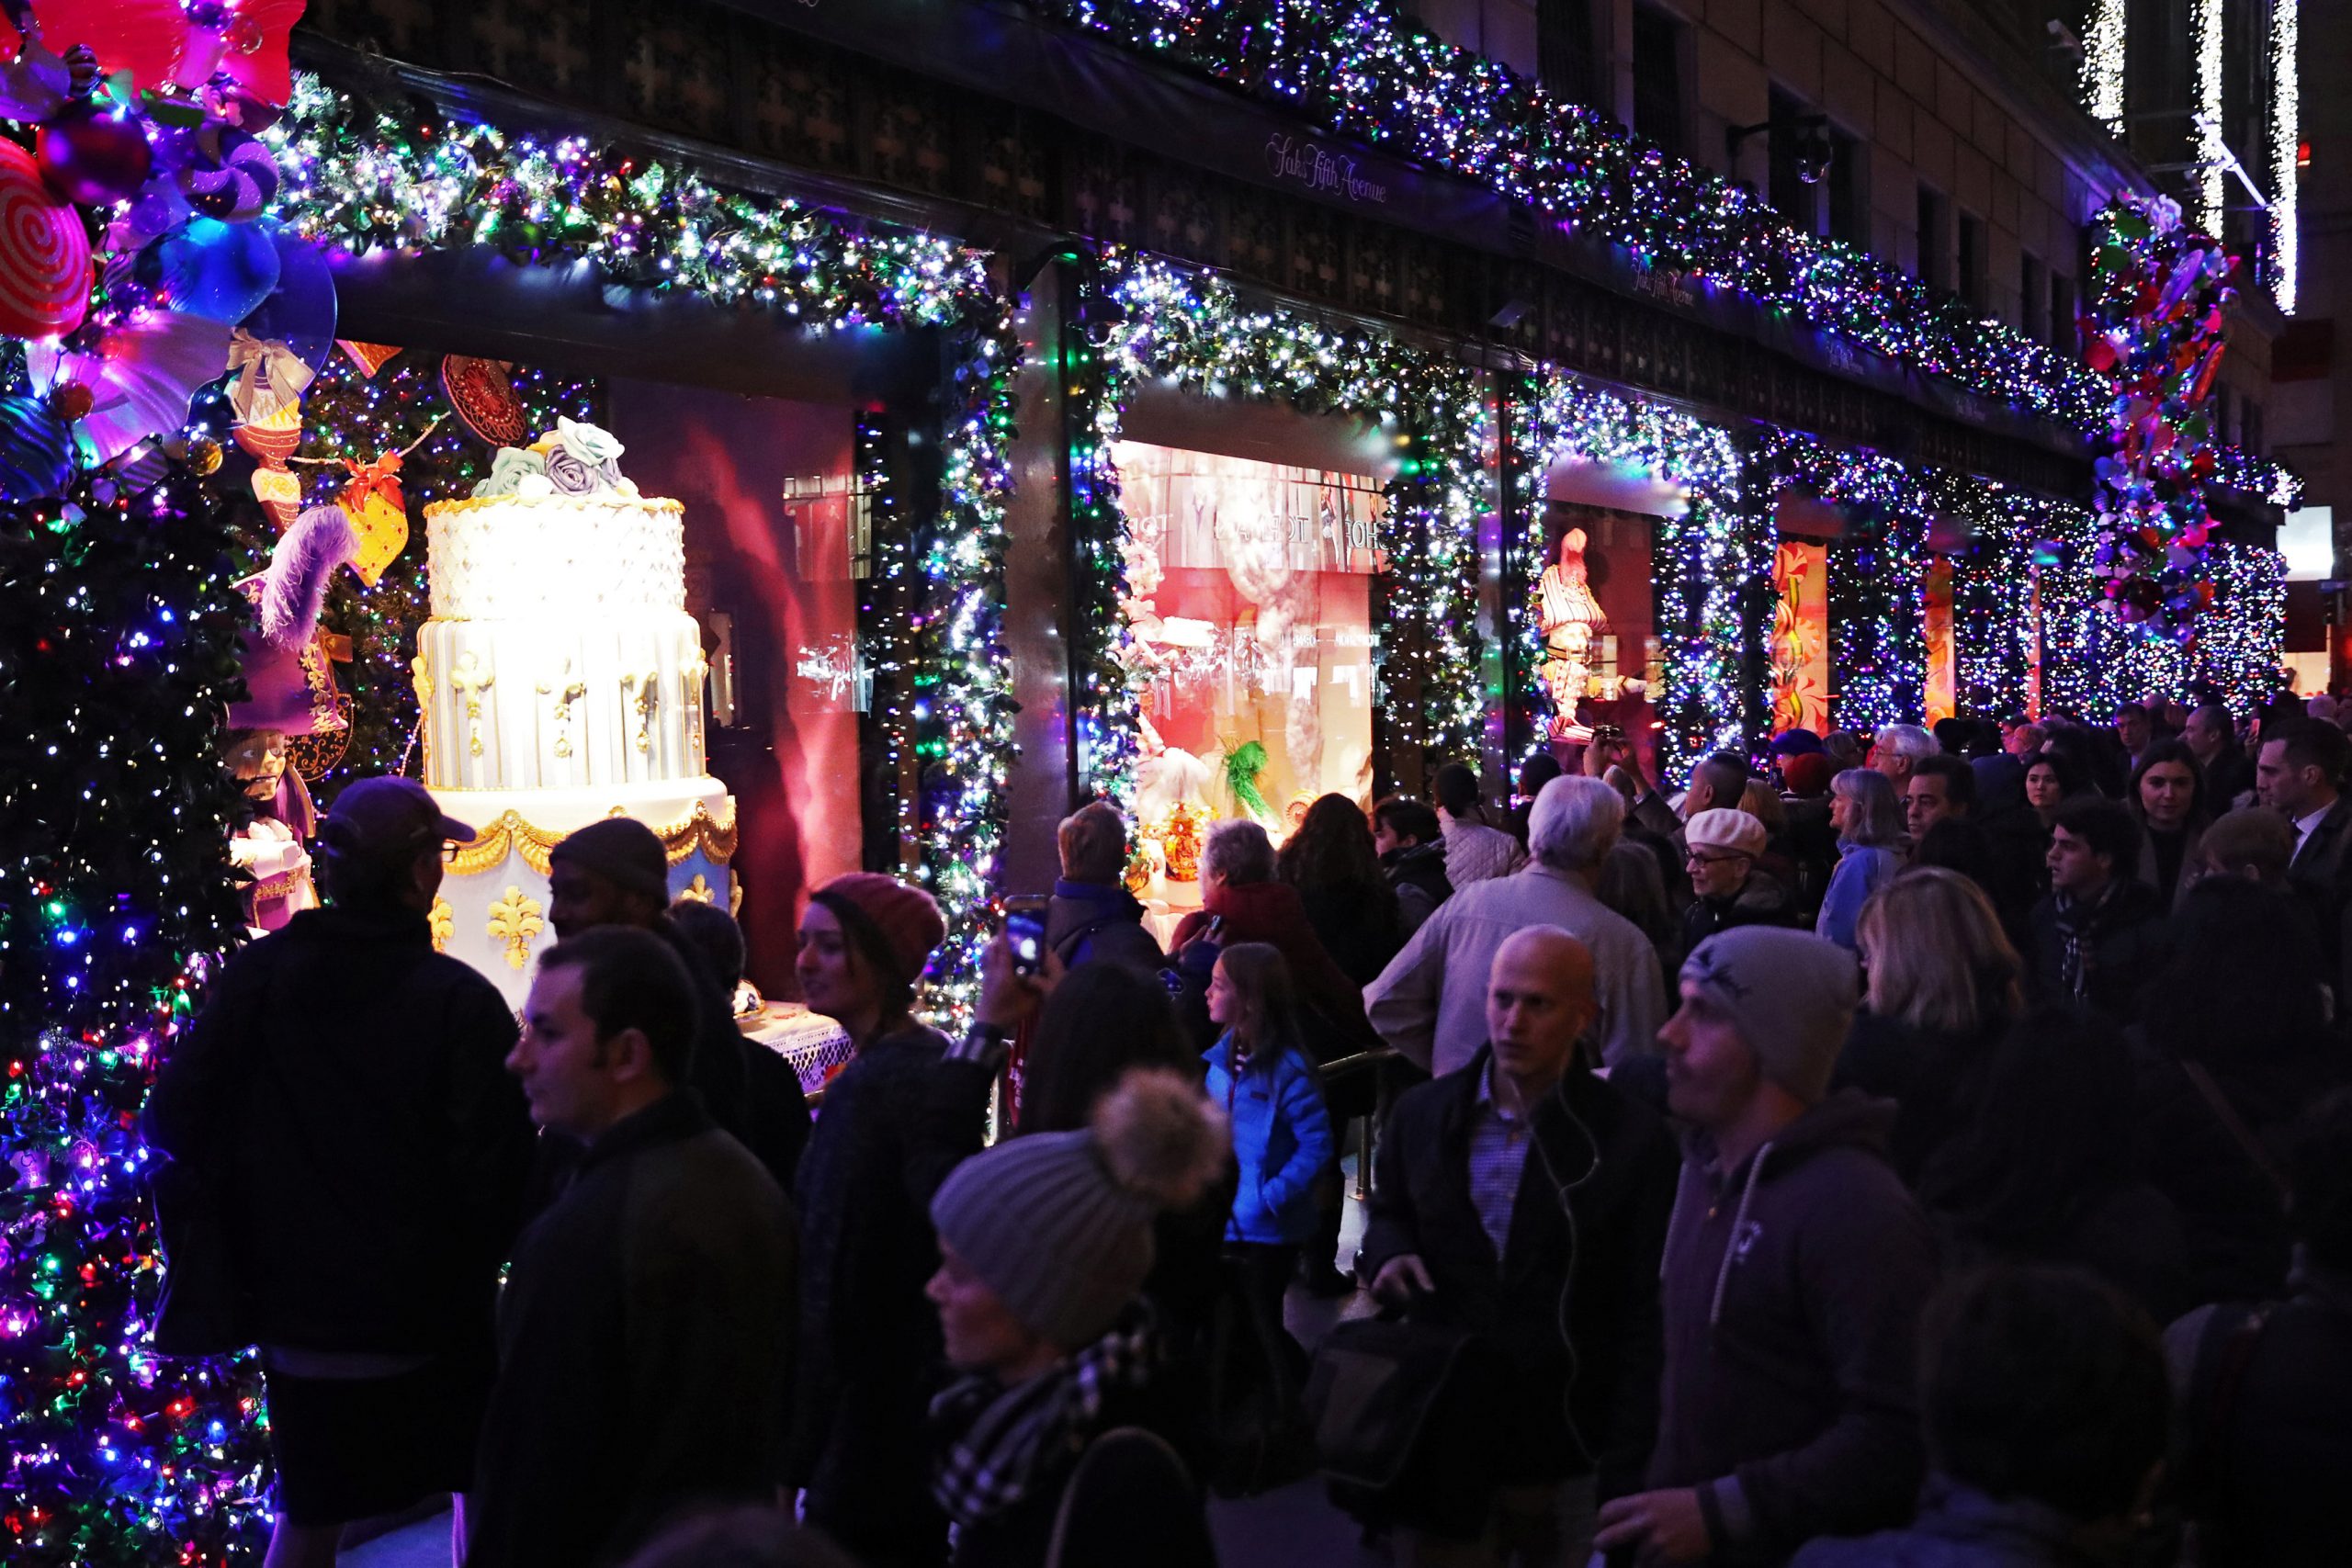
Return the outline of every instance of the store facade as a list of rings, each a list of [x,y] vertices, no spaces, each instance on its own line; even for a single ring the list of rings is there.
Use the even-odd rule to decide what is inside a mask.
[[[2177,692],[2197,672],[2101,619],[2088,514],[2066,495],[2084,470],[2045,430],[2079,413],[2083,389],[2043,357],[1972,354],[1933,386],[1908,361],[1951,352],[1927,326],[1855,355],[1836,299],[1813,299],[1814,333],[1773,325],[1746,303],[1576,234],[1520,231],[1510,189],[1465,167],[1466,120],[1443,155],[1418,119],[1415,161],[1280,108],[1224,70],[1175,78],[1112,26],[1069,27],[1054,13],[887,3],[855,9],[680,10],[622,82],[584,74],[553,40],[503,42],[492,63],[525,90],[504,98],[441,75],[481,28],[414,28],[399,86],[514,141],[526,178],[469,166],[469,191],[535,191],[494,222],[450,223],[446,152],[411,152],[410,190],[345,201],[378,175],[381,145],[321,183],[318,226],[357,249],[350,307],[368,333],[573,378],[657,492],[684,502],[691,605],[714,655],[707,742],[740,822],[730,845],[760,983],[787,993],[792,920],[808,888],[840,868],[909,868],[946,897],[959,935],[942,971],[961,976],[990,900],[1051,880],[1053,821],[1097,795],[1134,808],[1141,839],[1133,879],[1173,918],[1199,896],[1188,872],[1210,820],[1245,814],[1280,835],[1306,798],[1423,790],[1439,764],[1473,761],[1499,801],[1518,761],[1545,748],[1569,761],[1596,725],[1624,731],[1650,775],[1670,781],[1709,750],[1759,751],[1777,730],[2097,706],[2116,671]],[[384,66],[337,47],[386,18],[353,2],[315,13],[322,79],[384,84]],[[2251,541],[2234,550],[2246,625],[2266,602],[2267,552]],[[1135,142],[1142,106],[1190,132],[1177,154]],[[1724,195],[1688,173],[1645,194],[1711,209]],[[1883,451],[1854,437],[1911,418],[1922,434]],[[296,114],[287,136],[334,143],[351,130]],[[2258,668],[2265,633],[2232,622],[2225,641]],[[1986,416],[1994,385],[2023,386],[2022,410]],[[1312,48],[1285,33],[1262,69]],[[1482,111],[1520,136],[1507,94]]]

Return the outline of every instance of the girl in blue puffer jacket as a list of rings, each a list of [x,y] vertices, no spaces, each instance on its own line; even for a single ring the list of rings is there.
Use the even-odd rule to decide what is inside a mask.
[[[1206,1092],[1228,1115],[1240,1180],[1226,1231],[1227,1253],[1241,1263],[1253,1301],[1272,1326],[1281,1327],[1283,1292],[1297,1266],[1301,1246],[1315,1235],[1318,1213],[1315,1188],[1334,1157],[1330,1121],[1315,1065],[1303,1048],[1295,988],[1287,964],[1279,950],[1266,943],[1238,943],[1222,949],[1212,973],[1206,998],[1210,1019],[1223,1032],[1206,1056]]]

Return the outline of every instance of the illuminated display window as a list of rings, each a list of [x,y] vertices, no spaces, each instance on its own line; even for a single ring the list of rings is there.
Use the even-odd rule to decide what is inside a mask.
[[[1145,727],[1137,802],[1138,827],[1155,863],[1154,894],[1179,909],[1197,903],[1196,845],[1216,819],[1255,818],[1280,841],[1314,797],[1334,792],[1368,804],[1373,783],[1374,579],[1387,569],[1377,537],[1385,504],[1377,479],[1123,441],[1114,447],[1127,528],[1128,613]]]

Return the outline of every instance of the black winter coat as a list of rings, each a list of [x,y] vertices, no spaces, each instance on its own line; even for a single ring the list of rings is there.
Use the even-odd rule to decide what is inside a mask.
[[[1164,956],[1157,941],[1143,925],[1144,907],[1122,887],[1069,882],[1058,880],[1047,906],[1046,941],[1068,968],[1099,960],[1119,963],[1147,974],[1157,971]]]
[[[499,1307],[499,1371],[468,1509],[469,1568],[589,1568],[623,1560],[671,1512],[695,1504],[772,1501],[778,1478],[791,1354],[788,1306],[795,1288],[794,1224],[789,1202],[753,1156],[713,1123],[691,1091],[673,1094],[622,1121],[587,1147],[568,1190],[526,1232]]]
[[[940,1371],[942,1341],[935,1310],[922,1292],[940,1260],[928,1205],[953,1167],[981,1146],[989,1073],[974,1062],[945,1062],[944,1037],[926,1028],[912,1026],[868,1043],[831,1083],[798,1175],[804,1263],[790,1478],[808,1491],[807,1516],[860,1560],[871,1562],[938,1561],[945,1554],[945,1521],[929,1495],[926,1420]]]
[[[700,1001],[699,1024],[689,1080],[712,1119],[752,1153],[788,1196],[793,1191],[798,1162],[809,1136],[810,1116],[797,1073],[780,1055],[743,1035],[734,1021],[729,989],[713,971],[710,961],[665,917],[652,927],[679,957],[695,984]]]
[[[534,1137],[526,1100],[503,1063],[518,1034],[513,1015],[493,986],[461,962],[435,953],[422,913],[330,908],[308,910],[228,960],[203,1010],[164,1068],[144,1112],[150,1143],[205,1176],[221,1198],[249,1330],[255,1343],[326,1351],[405,1353],[459,1351],[488,1362],[497,1272],[514,1241]]]
[[[2035,1000],[2045,1003],[2085,1005],[2122,1024],[2134,1019],[2139,995],[2147,983],[2162,976],[2168,960],[2168,928],[2154,890],[2135,880],[2117,880],[2090,916],[2079,983],[2070,986],[2065,974],[2066,940],[2055,893],[2041,899],[2031,912],[2030,987]]]
[[[2188,1472],[2199,1488],[2202,1558],[2209,1568],[2337,1568],[2352,1560],[2352,1512],[2343,1506],[2343,1486],[2352,1466],[2352,1280],[2342,1274],[2317,1269],[2292,1298],[2272,1306],[2252,1344],[2230,1354],[2227,1343],[2246,1317],[2245,1309],[2226,1306],[2189,1314],[2166,1335],[2194,1460]],[[2235,1371],[2233,1388],[2224,1374]]]
[[[1396,1256],[1418,1254],[1434,1282],[1430,1320],[1476,1331],[1510,1364],[1511,1397],[1495,1414],[1497,1483],[1538,1483],[1597,1472],[1602,1498],[1636,1489],[1656,1430],[1661,1348],[1657,1272],[1680,1159],[1657,1114],[1584,1069],[1573,1067],[1538,1110],[1503,1254],[1498,1259],[1471,1199],[1468,1164],[1474,1102],[1491,1054],[1485,1046],[1464,1067],[1408,1090],[1396,1102],[1377,1154],[1377,1175],[1359,1268],[1368,1278]],[[1559,1318],[1566,1300],[1566,1341]]]
[[[1383,887],[1370,890],[1353,889],[1341,892],[1301,888],[1301,898],[1310,925],[1335,964],[1359,988],[1375,979],[1404,944],[1394,891]]]
[[[1970,1122],[1978,1069],[2007,1026],[2004,1020],[1971,1037],[1927,1031],[1863,1010],[1857,1011],[1832,1077],[1831,1089],[1855,1089],[1874,1099],[1893,1100],[1899,1109],[1888,1143],[1889,1160],[1905,1185],[1916,1191],[1930,1156]]]
[[[1768,872],[1753,870],[1737,894],[1729,899],[1694,897],[1682,916],[1681,950],[1687,954],[1713,933],[1747,926],[1794,927],[1797,923],[1795,901],[1786,884]]]
[[[2287,1278],[2291,1239],[2278,1190],[2194,1086],[2178,1059],[2134,1031],[2137,1067],[2133,1123],[2135,1160],[2143,1176],[2172,1200],[2182,1219],[2195,1301],[2258,1300],[2278,1294]],[[2303,1111],[2347,1081],[2346,1068],[2330,1043],[2268,1063],[2234,1061],[2222,1050],[2206,1063],[2219,1090],[2277,1164],[2286,1157],[2295,1122]]]

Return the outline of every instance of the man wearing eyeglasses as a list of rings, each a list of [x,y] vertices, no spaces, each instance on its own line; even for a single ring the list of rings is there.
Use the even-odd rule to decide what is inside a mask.
[[[189,1033],[174,1046],[146,1109],[148,1136],[225,1232],[229,1300],[175,1303],[210,1319],[217,1344],[169,1343],[186,1353],[261,1346],[277,1490],[270,1562],[290,1568],[332,1564],[344,1524],[402,1509],[430,1494],[465,1490],[494,1368],[493,1315],[497,1274],[513,1243],[534,1134],[525,1098],[503,1066],[518,1029],[497,988],[465,964],[435,952],[427,919],[443,877],[445,846],[475,837],[413,779],[379,777],[346,786],[319,832],[326,907],[305,910],[226,962]]]
[[[1757,866],[1768,845],[1768,832],[1761,819],[1742,810],[1711,809],[1697,813],[1685,826],[1686,868],[1695,896],[1684,913],[1684,953],[1694,951],[1700,942],[1720,931],[1747,925],[1792,926],[1797,922],[1793,895],[1783,882]]]

